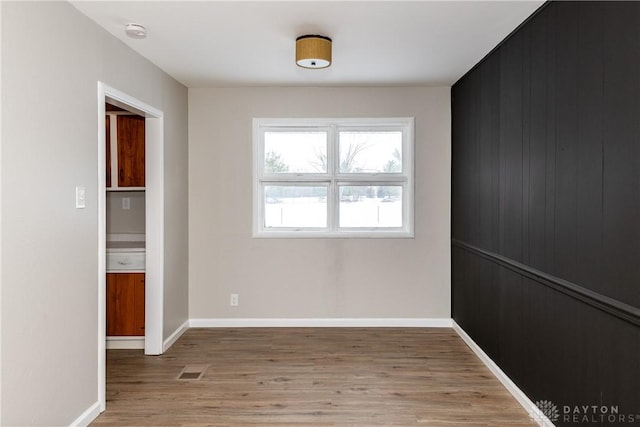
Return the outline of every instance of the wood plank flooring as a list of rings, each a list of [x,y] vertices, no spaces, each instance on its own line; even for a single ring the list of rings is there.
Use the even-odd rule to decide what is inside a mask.
[[[536,425],[508,392],[452,330],[444,328],[244,328],[240,329],[191,329],[163,356],[143,356],[140,350],[109,350],[107,356],[107,410],[91,425],[98,426],[463,426],[505,426]],[[206,370],[199,380],[177,380],[186,365]]]

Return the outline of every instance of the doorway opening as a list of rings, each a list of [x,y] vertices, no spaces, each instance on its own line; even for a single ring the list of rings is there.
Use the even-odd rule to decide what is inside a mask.
[[[106,409],[107,284],[107,203],[120,203],[121,208],[127,206],[131,209],[131,203],[141,203],[139,192],[144,189],[142,214],[144,218],[144,259],[143,263],[144,279],[144,323],[144,355],[158,355],[163,353],[163,303],[164,283],[163,279],[164,233],[163,124],[163,112],[139,100],[99,81],[98,87],[98,274],[98,392],[101,412]],[[133,190],[129,195],[129,201],[121,194],[111,200],[107,199],[108,178],[107,169],[108,161],[117,161],[118,152],[115,152],[116,158],[107,155],[107,103],[110,109],[125,111],[127,115],[139,117],[143,122],[144,136],[143,187],[131,182],[125,182],[126,191]],[[118,168],[115,176],[111,175],[111,190],[118,185],[122,168]],[[121,176],[126,181],[129,177]],[[110,124],[110,130],[115,128]]]
[[[106,349],[144,349],[145,319],[145,166],[145,117],[107,102],[105,106],[106,154],[106,270]]]

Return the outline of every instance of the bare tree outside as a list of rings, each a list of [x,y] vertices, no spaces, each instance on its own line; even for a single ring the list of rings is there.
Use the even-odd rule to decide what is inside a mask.
[[[364,140],[349,144],[346,150],[341,150],[339,158],[340,162],[340,166],[339,169],[340,173],[350,173],[362,171],[361,167],[358,167],[357,162],[358,155],[370,147],[370,145]],[[309,161],[309,164],[316,170],[323,173],[327,171],[327,153],[316,150],[314,159]]]
[[[264,168],[265,172],[272,173],[279,173],[288,172],[289,168],[287,164],[285,164],[283,160],[281,155],[273,151],[269,151],[265,156],[265,164]]]
[[[393,154],[393,159],[389,160],[385,166],[383,171],[390,173],[394,173],[401,172],[402,170],[402,165],[401,154],[399,150],[398,149],[394,149]]]
[[[340,172],[345,173],[360,172],[361,168],[357,167],[357,158],[359,154],[369,148],[370,145],[364,141],[359,141],[354,143],[350,143],[348,147],[345,151],[340,153]]]
[[[316,148],[314,153],[315,157],[313,160],[309,160],[309,164],[318,172],[322,173],[326,173],[328,171],[327,167],[327,156],[326,151],[322,151]]]

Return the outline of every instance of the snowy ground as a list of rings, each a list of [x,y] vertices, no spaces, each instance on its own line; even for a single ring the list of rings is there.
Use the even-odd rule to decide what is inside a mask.
[[[313,197],[297,197],[295,198],[285,198],[271,199],[265,206],[265,227],[327,227],[327,206],[326,202]],[[357,201],[346,201],[340,202],[339,210],[340,220],[340,227],[402,227],[402,202],[398,200],[387,200],[380,198],[362,198]]]

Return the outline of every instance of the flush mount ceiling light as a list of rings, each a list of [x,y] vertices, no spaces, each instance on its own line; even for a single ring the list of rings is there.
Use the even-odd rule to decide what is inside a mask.
[[[306,68],[317,69],[329,67],[331,65],[332,55],[332,40],[326,36],[316,35],[304,35],[296,38],[296,64],[301,67]]]
[[[144,26],[138,24],[132,23],[130,23],[125,26],[125,31],[128,36],[134,38],[141,39],[146,38],[146,30]]]

